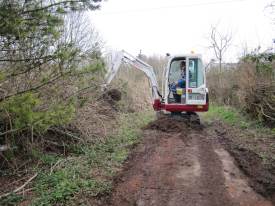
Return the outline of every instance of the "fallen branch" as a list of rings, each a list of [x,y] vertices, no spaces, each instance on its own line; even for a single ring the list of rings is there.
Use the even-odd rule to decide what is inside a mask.
[[[270,116],[265,113],[262,105],[259,105],[261,110],[261,113],[266,117],[274,121],[275,121],[275,118],[274,118]]]
[[[18,194],[22,194],[25,195],[23,194],[29,192],[33,190],[33,188],[31,188],[24,190],[16,193]]]
[[[64,147],[64,145],[59,144],[56,142],[51,141],[47,140],[42,140],[45,142],[53,145],[59,147]]]
[[[26,128],[22,128],[18,129],[13,129],[6,131],[2,133],[0,133],[0,137],[1,136],[15,132],[25,129]],[[0,101],[1,101],[1,100],[0,99]]]
[[[61,163],[62,161],[66,161],[67,160],[61,159],[59,160],[51,167],[50,171],[50,175],[51,175],[57,165]]]
[[[38,173],[36,173],[30,178],[21,186],[12,191],[13,192],[6,193],[0,196],[0,200],[1,199],[10,195],[13,193],[17,193],[19,192],[27,186],[25,185],[28,185],[33,179],[37,177]]]
[[[74,139],[76,139],[80,141],[84,141],[82,139],[68,132],[65,132],[61,130],[54,128],[55,129],[50,128],[49,131],[51,131],[62,134],[63,135],[70,137]]]

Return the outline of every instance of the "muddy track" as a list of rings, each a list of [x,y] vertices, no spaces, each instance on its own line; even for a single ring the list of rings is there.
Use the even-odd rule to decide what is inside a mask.
[[[143,142],[139,144],[125,165],[124,169],[115,181],[115,185],[112,194],[104,204],[115,206],[220,206],[272,206],[272,203],[258,194],[249,186],[247,177],[239,170],[230,154],[219,144],[216,137],[208,133],[207,130],[201,127],[193,128],[182,122],[172,119],[163,118],[152,123],[145,129]]]

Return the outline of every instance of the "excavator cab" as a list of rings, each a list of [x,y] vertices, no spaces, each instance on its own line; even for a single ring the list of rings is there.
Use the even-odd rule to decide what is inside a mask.
[[[173,56],[169,59],[163,80],[164,80],[163,91],[164,91],[163,104],[164,110],[170,112],[198,112],[208,111],[208,90],[206,86],[205,71],[202,61],[201,55],[191,54],[183,55]]]

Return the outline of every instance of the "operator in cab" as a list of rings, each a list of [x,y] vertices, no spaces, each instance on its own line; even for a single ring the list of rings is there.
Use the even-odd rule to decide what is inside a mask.
[[[184,60],[180,62],[180,78],[176,83],[172,85],[171,91],[173,92],[173,96],[175,100],[175,102],[179,103],[183,103],[181,101],[181,96],[184,95],[185,97],[186,80],[186,64],[185,60]],[[191,74],[189,71],[189,78],[191,78]]]
[[[181,77],[178,81],[177,86],[181,88],[185,88],[186,86],[186,65],[185,61],[181,61],[180,65]],[[190,72],[189,74],[189,79],[190,77]]]

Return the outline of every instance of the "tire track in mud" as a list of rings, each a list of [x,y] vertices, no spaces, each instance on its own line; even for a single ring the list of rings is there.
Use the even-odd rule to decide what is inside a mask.
[[[235,165],[233,160],[230,156],[206,131],[201,128],[189,128],[185,122],[168,118],[162,118],[148,125],[144,133],[144,138],[142,143],[138,145],[126,164],[120,176],[116,179],[114,189],[107,205],[118,206],[222,206],[272,206],[272,204],[261,196],[257,194],[248,186],[246,178]]]

